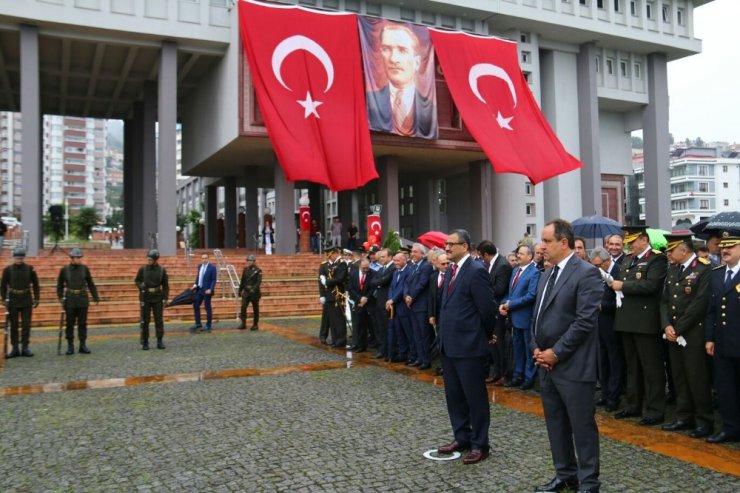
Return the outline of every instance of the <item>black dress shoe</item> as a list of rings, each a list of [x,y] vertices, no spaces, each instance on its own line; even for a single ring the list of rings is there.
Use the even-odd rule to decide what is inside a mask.
[[[533,388],[534,386],[534,381],[530,380],[531,381],[526,381],[519,387],[521,391],[522,390],[529,390]]]
[[[518,387],[522,385],[523,381],[521,378],[514,378],[509,382],[505,384],[504,383],[504,387],[509,388],[513,388]]]
[[[535,493],[553,493],[562,491],[566,489],[576,490],[578,487],[578,479],[575,477],[569,478],[565,480],[561,480],[555,476],[549,483],[535,487]]]
[[[199,332],[202,328],[202,326],[200,325],[194,325],[189,328],[189,330],[192,334],[193,333]]]
[[[689,434],[690,437],[698,439],[707,437],[711,435],[713,430],[711,426],[699,426]]]
[[[443,368],[441,367],[437,367],[436,369],[435,367],[434,375],[437,376],[443,376]]]
[[[367,349],[365,348],[358,348],[353,351],[356,353],[362,353],[367,352]]]
[[[373,355],[374,360],[375,359],[380,359],[385,358],[385,355],[382,353],[377,353]]]
[[[447,444],[438,447],[437,452],[440,454],[448,455],[453,453],[457,451],[466,450],[471,446],[460,443],[454,440]]]
[[[730,435],[723,431],[721,431],[716,434],[706,439],[706,442],[715,444],[722,443],[735,442],[740,440],[740,437]]]
[[[642,425],[643,426],[651,426],[659,424],[665,419],[662,417],[658,417],[646,416],[640,420],[638,424]]]
[[[640,417],[641,413],[625,409],[616,413],[613,417],[616,419],[623,419],[633,417]]]
[[[246,330],[246,328],[245,324],[240,324],[237,328],[237,330]],[[325,345],[325,341],[321,341],[323,345],[324,343]]]
[[[412,361],[414,362],[407,362],[405,366],[414,367],[420,366],[421,363],[417,361]]]
[[[259,326],[255,324],[250,327],[250,331],[255,331],[259,330],[258,327]]]
[[[666,431],[674,431],[685,430],[693,428],[694,424],[692,422],[678,419],[670,423],[663,425],[661,428]]]
[[[320,339],[320,344],[324,345],[328,345],[328,341],[327,343],[326,339]],[[243,326],[240,326],[241,330],[243,330],[247,327]]]
[[[426,370],[431,368],[431,365],[429,364],[423,364],[418,367],[420,371],[421,370]]]

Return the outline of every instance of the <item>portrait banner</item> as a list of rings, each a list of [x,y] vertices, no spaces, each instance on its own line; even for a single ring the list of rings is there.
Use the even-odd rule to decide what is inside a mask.
[[[335,191],[356,189],[378,176],[375,166],[368,127],[362,79],[357,23],[355,14],[317,12],[290,6],[270,5],[239,1],[240,31],[253,85],[269,136],[280,165],[289,181],[304,180],[323,184]]]
[[[371,130],[411,137],[434,139],[438,138],[437,107],[435,81],[435,55],[428,28],[417,25],[369,17],[358,17],[358,22],[364,70],[368,123]]]

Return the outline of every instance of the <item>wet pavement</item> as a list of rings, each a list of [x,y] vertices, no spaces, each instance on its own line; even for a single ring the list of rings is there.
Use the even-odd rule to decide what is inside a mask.
[[[93,328],[88,342],[92,355],[56,356],[56,331],[34,331],[34,358],[10,359],[0,378],[0,491],[231,491],[342,492],[367,491],[520,492],[552,478],[552,468],[538,393],[491,389],[491,429],[492,457],[480,464],[465,467],[460,460],[441,462],[424,459],[423,453],[451,439],[441,378],[398,364],[379,363],[366,353],[360,355],[329,349],[317,342],[318,318],[267,320],[258,332],[233,331],[233,323],[217,324],[212,334],[189,334],[185,324],[168,324],[165,350],[139,351],[136,326]],[[734,492],[740,490],[740,446],[709,445],[681,434],[664,432],[600,415],[603,491],[703,491]]]

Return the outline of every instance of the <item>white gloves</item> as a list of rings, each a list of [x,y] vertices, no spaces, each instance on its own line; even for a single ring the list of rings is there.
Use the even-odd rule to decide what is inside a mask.
[[[323,286],[326,287],[326,276],[324,275],[320,275],[319,278],[320,281]]]
[[[320,297],[320,302],[323,306],[325,304],[326,300],[326,298],[324,297]]]

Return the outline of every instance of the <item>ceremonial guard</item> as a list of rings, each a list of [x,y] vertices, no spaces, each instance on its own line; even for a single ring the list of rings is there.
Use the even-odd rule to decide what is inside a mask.
[[[78,326],[79,348],[79,353],[86,354],[92,352],[86,347],[87,329],[87,316],[89,304],[88,295],[89,290],[96,304],[99,303],[99,296],[88,267],[81,263],[83,254],[80,248],[73,248],[70,254],[71,260],[70,264],[61,268],[57,282],[57,296],[66,313],[66,336],[68,347],[66,354],[70,355],[74,354],[74,328],[76,320]]]
[[[261,296],[260,290],[262,279],[262,272],[260,268],[256,266],[256,259],[255,255],[247,255],[247,264],[243,270],[239,287],[239,295],[241,299],[240,318],[241,322],[238,328],[240,330],[246,330],[246,319],[247,305],[251,302],[253,313],[253,323],[249,330],[255,331],[258,330],[259,314],[259,300]]]
[[[326,289],[326,302],[329,306],[328,310],[329,314],[332,337],[332,343],[331,347],[338,348],[345,348],[347,340],[346,318],[345,320],[344,309],[347,282],[349,277],[347,264],[340,256],[341,251],[337,246],[330,249],[328,273],[326,276],[320,276],[320,282]]]
[[[40,287],[37,275],[33,267],[25,263],[25,250],[19,247],[13,251],[13,263],[4,269],[0,283],[0,292],[4,304],[9,312],[10,324],[10,337],[13,350],[5,357],[12,358],[19,356],[32,357],[33,353],[29,349],[30,332],[32,309],[38,307]],[[20,314],[22,328],[20,340],[21,349],[19,351],[18,318]]]
[[[695,256],[692,234],[674,234],[665,236],[668,243],[666,251],[670,253],[674,264],[669,267],[661,303],[661,326],[668,344],[669,357],[676,394],[676,420],[661,427],[668,432],[694,428],[690,434],[691,438],[701,438],[709,436],[713,430],[713,413],[711,395],[711,381],[708,361],[704,346],[705,338],[705,324],[709,279],[711,270],[710,261]]]
[[[667,271],[667,258],[659,251],[651,248],[646,226],[625,226],[624,231],[624,243],[629,246],[630,255],[625,256],[620,267],[620,280],[613,281],[612,287],[623,300],[616,312],[615,321],[615,330],[621,334],[627,370],[626,393],[627,407],[616,414],[615,418],[619,419],[642,416],[644,407],[645,415],[639,423],[644,426],[659,424],[665,419],[665,391],[666,379],[662,356],[663,352],[660,319],[660,302]]]
[[[327,258],[320,265],[318,270],[319,278],[318,286],[320,297],[320,302],[322,306],[322,314],[319,335],[320,344],[327,344],[327,338],[329,334],[329,322],[330,318],[329,313],[329,306],[326,302],[326,295],[327,290],[325,285],[321,281],[322,277],[327,279],[328,275],[330,262]]]
[[[152,312],[154,317],[158,349],[165,349],[163,342],[164,331],[163,314],[163,307],[168,297],[169,292],[168,279],[166,269],[158,264],[159,252],[154,248],[147,253],[147,265],[140,267],[134,282],[140,290],[141,312],[141,342],[143,350],[149,350],[149,325]]]
[[[706,338],[705,349],[712,358],[714,367],[714,378],[722,424],[721,430],[706,440],[711,443],[719,443],[740,441],[740,230],[722,232],[719,244],[723,265],[711,271],[710,280],[710,295],[706,321]]]

